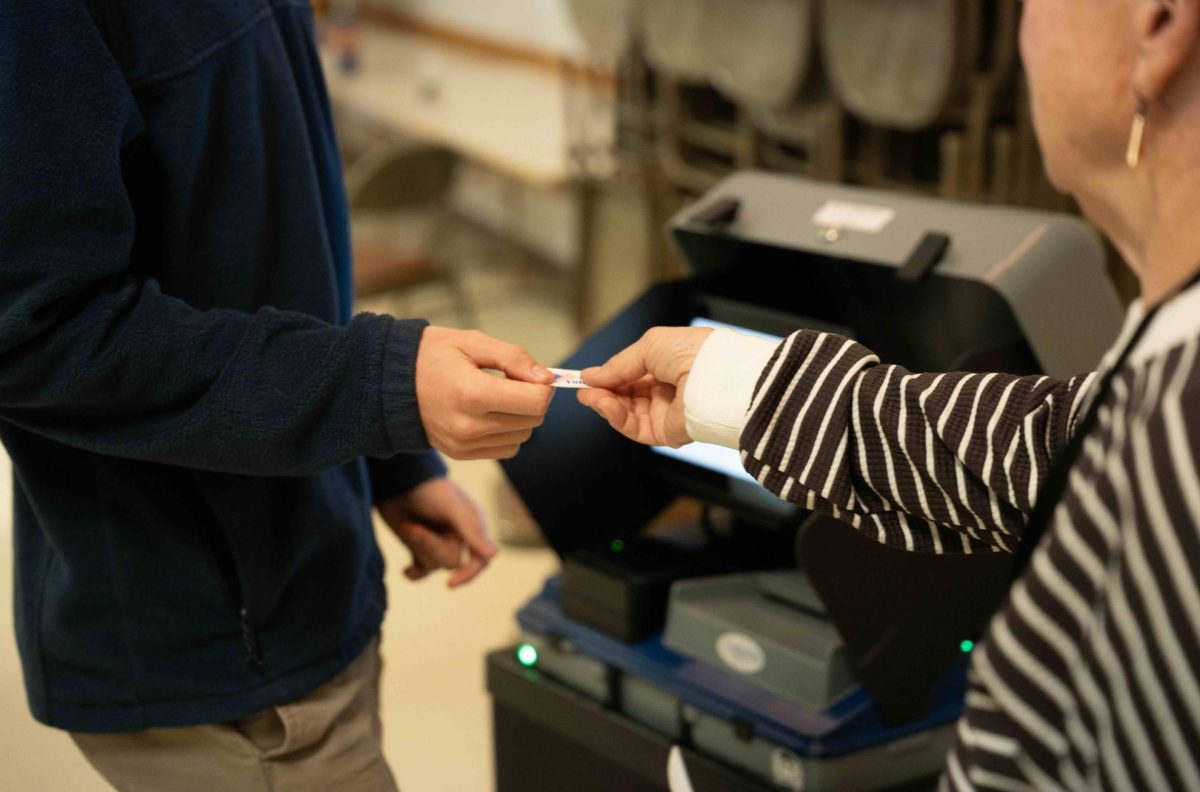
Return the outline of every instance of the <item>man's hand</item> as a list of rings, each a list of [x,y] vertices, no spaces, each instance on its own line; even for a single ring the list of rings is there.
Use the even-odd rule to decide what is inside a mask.
[[[652,328],[640,340],[612,358],[602,367],[585,369],[583,379],[592,389],[578,391],[578,400],[599,414],[616,430],[639,443],[679,447],[692,441],[686,431],[684,396],[687,380],[696,356],[712,330],[707,328]]]
[[[489,540],[479,507],[454,482],[444,476],[423,482],[409,492],[378,505],[378,510],[392,531],[410,550],[414,563],[403,572],[409,580],[418,581],[437,569],[454,570],[448,582],[452,589],[473,580],[497,553],[499,549]]]
[[[506,459],[515,456],[520,446],[542,422],[551,399],[553,375],[538,363],[521,347],[495,340],[480,332],[428,327],[423,332],[416,363],[416,392],[421,419],[431,446],[456,459]],[[502,370],[507,379],[484,373],[485,368]]]

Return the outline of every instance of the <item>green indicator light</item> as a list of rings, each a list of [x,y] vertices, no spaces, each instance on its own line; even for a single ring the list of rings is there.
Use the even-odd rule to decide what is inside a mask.
[[[526,643],[519,646],[517,650],[517,658],[520,664],[526,667],[532,667],[538,662],[538,651],[533,645]]]
[[[625,543],[620,539],[614,539],[610,544],[611,551],[615,553],[619,553],[623,551],[625,547]]]
[[[975,645],[974,641],[968,640],[963,640],[960,645],[961,651],[965,653],[968,653],[972,651]]]

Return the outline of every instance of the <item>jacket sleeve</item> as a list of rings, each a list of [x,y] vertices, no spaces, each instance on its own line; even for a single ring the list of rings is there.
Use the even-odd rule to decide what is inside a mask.
[[[141,130],[141,120],[128,87],[81,2],[0,5],[0,419],[63,443],[104,454],[242,474],[304,475],[366,455],[382,457],[428,448],[419,420],[413,381],[416,351],[424,324],[363,314],[341,328],[301,314],[265,309],[253,314],[224,310],[199,310],[162,292],[154,279],[130,270],[135,218],[122,176],[122,150]]]
[[[441,458],[436,451],[431,450],[423,453],[399,454],[387,459],[371,459],[367,461],[372,489],[372,503],[379,504],[406,493],[428,480],[446,475],[447,469]]]
[[[881,365],[877,357],[858,343],[836,335],[801,330],[778,348],[758,381],[740,443],[746,469],[780,496],[811,509],[829,512],[890,545],[909,550],[940,552],[1014,551],[1040,487],[1056,454],[1067,444],[1076,415],[1094,375],[1060,381],[1048,377],[966,373],[914,374],[896,365]]]

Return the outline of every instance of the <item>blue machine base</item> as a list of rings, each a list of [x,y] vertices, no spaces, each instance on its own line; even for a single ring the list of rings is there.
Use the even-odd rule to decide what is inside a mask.
[[[961,714],[966,687],[967,655],[959,659],[942,675],[934,689],[929,710],[923,718],[898,725],[887,725],[872,696],[860,687],[856,687],[824,711],[814,711],[792,702],[776,697],[732,673],[676,653],[662,644],[660,632],[638,644],[625,644],[566,617],[560,604],[561,579],[556,576],[547,580],[541,592],[518,611],[517,620],[523,629],[535,635],[570,641],[578,654],[597,660],[624,673],[639,677],[703,712],[729,722],[748,722],[758,737],[808,759],[831,759],[892,742],[955,722]]]

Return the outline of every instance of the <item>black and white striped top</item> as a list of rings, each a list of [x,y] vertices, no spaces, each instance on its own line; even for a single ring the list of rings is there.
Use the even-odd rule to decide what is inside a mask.
[[[944,788],[1003,790],[1045,789],[1200,790],[1200,359],[1200,288],[1193,288],[1166,307],[1121,372],[1070,477],[1069,487],[1049,532],[973,655],[966,706],[943,780]],[[1096,375],[1067,380],[994,374],[916,374],[884,364],[859,343],[834,335],[801,330],[780,346],[760,376],[740,441],[744,464],[771,491],[808,508],[832,513],[892,547],[940,553],[1014,551],[1050,462],[1067,443]],[[1128,338],[1141,313],[1135,305],[1123,335]]]

